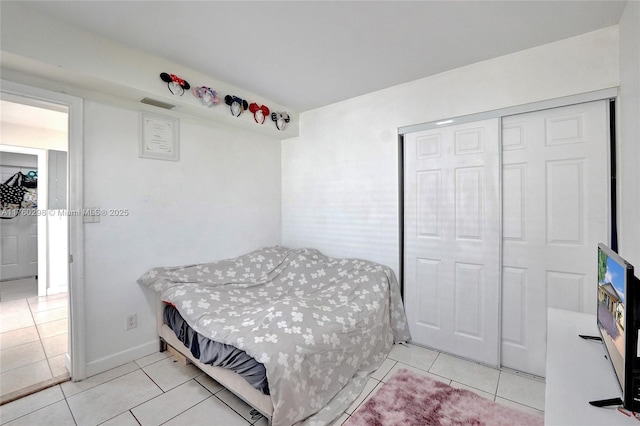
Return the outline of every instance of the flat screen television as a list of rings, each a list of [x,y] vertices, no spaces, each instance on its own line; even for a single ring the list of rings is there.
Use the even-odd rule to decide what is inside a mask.
[[[597,324],[606,352],[622,391],[622,398],[592,402],[593,405],[610,405],[622,403],[624,408],[636,412],[640,412],[640,359],[638,355],[638,335],[640,328],[640,281],[634,275],[634,269],[632,265],[611,249],[604,244],[598,244],[598,265]]]

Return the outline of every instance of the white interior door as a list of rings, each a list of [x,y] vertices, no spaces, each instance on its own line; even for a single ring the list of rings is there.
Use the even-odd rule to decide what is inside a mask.
[[[37,216],[33,215],[19,215],[12,219],[4,219],[0,220],[0,241],[1,243],[0,280],[8,280],[34,276],[38,275],[38,249]]]
[[[405,307],[413,342],[491,365],[498,365],[499,349],[500,240],[500,184],[499,119],[492,119],[406,134],[405,139],[405,248],[404,268]]]
[[[595,314],[597,273],[596,248],[598,242],[607,242],[609,235],[609,160],[608,101],[599,101],[507,117],[502,119],[503,171],[503,215],[502,366],[545,377],[546,337],[546,307],[552,307]]]

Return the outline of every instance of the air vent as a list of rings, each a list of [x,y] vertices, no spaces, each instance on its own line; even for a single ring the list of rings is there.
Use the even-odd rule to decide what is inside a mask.
[[[143,98],[140,102],[142,103],[169,110],[175,108],[175,105],[170,104],[159,101],[154,99],[148,98]]]

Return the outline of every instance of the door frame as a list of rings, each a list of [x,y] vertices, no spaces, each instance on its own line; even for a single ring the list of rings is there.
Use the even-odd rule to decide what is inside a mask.
[[[447,117],[434,121],[405,126],[398,128],[398,158],[399,196],[398,200],[399,210],[399,238],[400,242],[399,251],[399,282],[403,300],[405,296],[404,276],[405,248],[404,221],[405,211],[404,188],[404,177],[405,165],[404,161],[405,141],[405,134],[421,131],[435,129],[440,127],[484,120],[498,117],[500,128],[502,124],[502,118],[507,116],[550,109],[601,100],[617,100],[618,94],[618,86],[595,91],[509,107],[477,113],[456,117]],[[498,324],[502,324],[502,281],[500,276],[498,304],[499,314]],[[502,366],[501,347],[498,347],[498,366]],[[502,331],[501,326],[498,331],[498,344],[502,346]],[[500,250],[500,267],[502,270],[502,244]],[[500,133],[500,148],[502,144],[502,137]],[[502,203],[502,194],[500,199]],[[500,219],[502,222],[502,213]]]
[[[6,80],[0,80],[0,92],[4,97],[18,99],[23,103],[31,105],[50,109],[63,108],[67,110],[69,119],[68,138],[69,171],[68,175],[69,185],[69,202],[68,207],[70,211],[81,212],[83,207],[83,110],[84,106],[83,99],[65,94],[51,91]],[[77,381],[86,378],[85,334],[85,308],[84,304],[85,294],[84,261],[84,232],[82,215],[69,215],[69,250],[70,256],[69,263],[69,351],[66,355],[65,363],[73,381]]]

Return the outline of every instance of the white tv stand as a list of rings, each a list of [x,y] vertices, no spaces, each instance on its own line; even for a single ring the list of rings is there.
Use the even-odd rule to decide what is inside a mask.
[[[585,340],[579,337],[578,334],[599,336],[595,315],[548,308],[545,404],[545,425],[579,426],[596,425],[610,426],[619,424],[640,426],[638,420],[626,416],[617,410],[617,406],[600,408],[589,405],[589,401],[621,397],[621,391],[609,360],[605,358],[605,350],[602,342]]]

